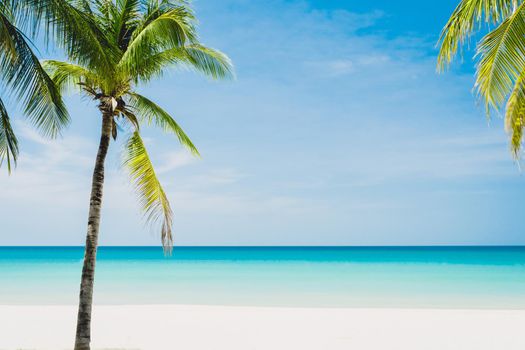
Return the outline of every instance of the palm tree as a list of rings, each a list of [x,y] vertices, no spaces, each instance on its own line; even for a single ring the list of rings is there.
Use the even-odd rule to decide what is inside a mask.
[[[484,102],[488,114],[492,110],[504,110],[506,131],[510,134],[510,143],[513,156],[518,158],[522,144],[525,121],[525,3],[521,0],[462,0],[456,8],[442,31],[439,41],[441,45],[438,57],[438,70],[442,70],[448,66],[454,57],[469,40],[472,35],[484,25],[488,31],[477,44],[476,57],[478,57],[475,87],[480,97]]]
[[[140,134],[140,124],[152,124],[169,133],[175,134],[181,144],[188,148],[192,153],[198,155],[196,147],[169,113],[150,100],[136,91],[136,86],[160,76],[166,68],[172,65],[181,65],[192,68],[214,78],[228,78],[233,76],[231,62],[223,53],[201,45],[196,34],[194,14],[184,2],[166,0],[160,1],[120,0],[112,1],[75,1],[75,8],[86,16],[95,36],[89,43],[79,42],[80,47],[85,44],[88,48],[80,48],[82,55],[69,55],[73,63],[50,60],[42,62],[60,92],[73,89],[97,101],[101,117],[101,136],[93,173],[84,261],[81,282],[75,346],[76,350],[90,349],[90,329],[94,276],[104,179],[104,165],[111,139],[117,139],[120,130],[127,128],[130,132],[125,145],[123,165],[129,169],[131,179],[136,189],[147,220],[160,228],[163,249],[169,254],[172,246],[172,211],[167,197],[157,177]]]
[[[19,152],[19,143],[13,129],[10,116],[2,98],[13,96],[22,102],[25,114],[42,134],[52,137],[57,136],[63,126],[69,122],[69,116],[63,103],[59,92],[41,65],[28,38],[16,24],[27,25],[32,18],[34,24],[38,22],[25,11],[16,2],[0,1],[0,84],[4,87],[3,91],[9,90],[10,94],[0,96],[0,165],[6,160],[8,172],[16,165]],[[55,5],[51,7],[56,10],[60,6]],[[37,9],[32,6],[31,11]],[[29,6],[24,9],[29,10]]]

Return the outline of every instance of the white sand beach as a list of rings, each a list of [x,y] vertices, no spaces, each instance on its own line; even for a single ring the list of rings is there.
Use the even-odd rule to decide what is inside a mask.
[[[173,349],[196,350],[222,349],[233,350],[288,350],[292,349],[311,350],[385,349],[394,350],[525,350],[525,334],[522,329],[525,322],[525,310],[450,310],[428,309],[347,309],[248,307],[171,305],[124,305],[120,306],[95,306],[93,324],[93,349]],[[0,306],[0,349],[70,349],[73,342],[76,307],[68,306]]]

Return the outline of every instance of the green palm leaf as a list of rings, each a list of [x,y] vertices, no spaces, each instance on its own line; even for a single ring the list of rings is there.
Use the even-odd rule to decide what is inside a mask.
[[[443,69],[449,64],[458,50],[482,23],[486,23],[489,30],[492,25],[496,27],[485,35],[477,45],[477,56],[479,60],[477,66],[475,86],[480,96],[484,101],[488,113],[491,108],[498,110],[505,105],[505,129],[510,135],[510,146],[514,157],[518,159],[523,139],[523,129],[525,125],[525,3],[521,0],[462,0],[451,16],[440,37],[441,46],[438,58],[438,69]]]
[[[98,26],[94,17],[86,15],[85,8],[88,4],[84,0],[79,8],[75,7],[69,0],[17,0],[19,11],[19,21],[27,26],[31,26],[33,31],[37,31],[42,23],[47,41],[52,39],[66,50],[68,57],[91,69],[95,69],[106,74],[110,74],[114,63],[118,58],[116,46],[112,41],[107,38],[105,32]]]
[[[458,51],[465,43],[476,29],[480,27],[482,23],[491,24],[497,24],[510,15],[515,7],[517,2],[516,0],[462,0],[456,8],[442,31],[440,36],[438,42],[441,43],[438,56],[438,70],[443,70],[452,60]]]
[[[113,14],[110,26],[114,42],[123,50],[125,50],[138,23],[140,0],[117,0],[114,7]]]
[[[124,164],[129,170],[131,179],[139,196],[140,203],[145,213],[147,221],[153,224],[160,225],[162,242],[165,252],[170,252],[173,244],[172,231],[172,211],[166,195],[157,177],[143,142],[138,131],[135,131],[129,139],[126,145]]]
[[[130,105],[138,112],[137,114],[149,124],[154,124],[160,127],[167,132],[172,132],[177,136],[181,144],[189,149],[194,155],[199,155],[199,152],[193,143],[176,121],[163,109],[152,101],[141,95],[136,93],[129,93]]]
[[[525,75],[522,74],[518,79],[507,103],[505,117],[505,129],[510,135],[510,144],[512,152],[515,158],[519,158],[519,152],[521,148],[523,136],[523,129],[525,125]]]
[[[504,21],[495,29],[484,37],[478,47],[478,54],[481,58],[477,68],[477,77],[476,86],[486,102],[486,106],[500,107],[512,90],[516,79],[525,68],[525,4],[521,4],[513,14]]]
[[[104,84],[98,78],[97,74],[82,66],[71,63],[53,60],[44,60],[42,65],[50,75],[58,90],[64,92],[75,88],[79,90],[87,86],[94,89]]]
[[[5,159],[7,163],[8,172],[11,173],[12,165],[16,165],[17,160],[19,151],[18,146],[18,141],[13,131],[10,121],[9,116],[5,107],[2,100],[0,98],[0,166]]]
[[[483,22],[488,25],[492,24],[496,24],[500,22],[511,14],[517,2],[516,0],[462,0],[456,8],[442,31],[438,42],[441,43],[438,58],[438,69],[442,70],[448,65],[456,54],[459,48],[465,44],[476,29],[478,29]]]
[[[195,30],[193,24],[194,17],[186,7],[182,6],[177,6],[162,14],[149,22],[141,23],[133,33],[129,44],[120,62],[129,63],[141,59],[141,56],[150,56],[159,50],[182,46],[187,42],[195,39]]]
[[[137,80],[147,81],[155,77],[162,75],[163,70],[171,65],[176,67],[179,66],[196,70],[214,79],[230,79],[234,78],[233,66],[231,60],[223,53],[219,51],[200,44],[190,44],[156,53],[150,56],[143,56],[139,59],[132,62],[125,62],[121,61],[118,65],[127,70],[127,74],[137,77]]]
[[[2,40],[2,42],[10,41],[8,45],[13,51],[0,52],[0,69],[3,79],[17,97],[23,101],[25,106],[25,113],[44,135],[54,137],[58,135],[61,129],[69,123],[69,116],[59,93],[51,79],[47,74],[29,45],[25,36],[0,12],[0,19],[3,35],[9,36],[9,40]]]
[[[10,22],[13,17],[11,9],[0,3],[0,54],[8,58],[14,62],[16,55],[16,48],[15,43],[12,38],[10,34]]]
[[[188,63],[188,66],[197,70],[215,79],[227,79],[234,78],[233,66],[231,60],[223,53],[217,50],[198,44],[193,44],[191,45],[187,45],[179,49],[173,49],[165,52],[168,57],[172,56],[175,63],[180,56],[181,61]]]

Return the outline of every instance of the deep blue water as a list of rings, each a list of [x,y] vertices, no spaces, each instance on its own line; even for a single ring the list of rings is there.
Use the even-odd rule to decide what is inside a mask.
[[[424,307],[447,308],[525,308],[525,247],[176,247],[170,257],[165,257],[160,247],[100,247],[98,257],[95,290],[95,302],[101,304],[199,304],[343,307]],[[0,304],[76,304],[84,248],[78,247],[0,247]]]

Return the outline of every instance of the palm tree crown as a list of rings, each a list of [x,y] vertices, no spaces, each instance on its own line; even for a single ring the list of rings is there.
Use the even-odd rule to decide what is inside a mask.
[[[440,37],[440,49],[438,59],[438,69],[442,70],[450,63],[456,54],[469,39],[483,24],[487,24],[488,32],[478,43],[476,56],[478,58],[475,87],[480,97],[484,100],[487,111],[505,109],[505,126],[510,135],[510,144],[514,156],[519,157],[525,123],[525,2],[518,0],[462,0],[453,12]]]
[[[132,180],[140,197],[140,201],[148,220],[160,226],[163,246],[169,250],[173,244],[171,231],[172,213],[168,199],[156,175],[140,134],[140,124],[145,123],[161,127],[164,131],[175,134],[180,142],[194,154],[199,154],[195,146],[170,114],[149,99],[135,91],[136,86],[161,75],[166,68],[172,65],[183,65],[197,70],[213,78],[223,78],[232,77],[232,64],[222,52],[201,45],[198,41],[195,28],[195,19],[190,9],[182,2],[160,1],[118,0],[114,1],[78,1],[78,6],[88,17],[90,29],[97,42],[89,42],[87,47],[78,48],[82,55],[72,55],[73,63],[50,60],[44,61],[43,65],[49,73],[60,92],[74,89],[95,99],[102,114],[111,115],[112,121],[111,133],[115,140],[118,135],[118,124],[126,124],[132,131],[126,143],[124,165],[129,169]]]

